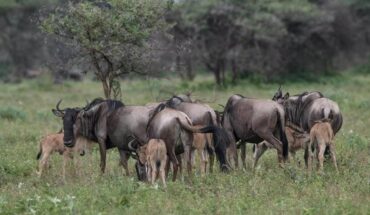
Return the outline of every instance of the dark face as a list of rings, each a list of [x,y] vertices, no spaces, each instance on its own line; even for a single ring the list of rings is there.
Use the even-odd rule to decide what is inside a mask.
[[[64,145],[68,147],[73,147],[75,144],[75,127],[77,116],[79,112],[80,111],[72,108],[67,108],[63,117],[62,116],[63,121],[64,137]]]
[[[275,94],[274,95],[272,99],[273,101],[277,101],[283,97],[282,94],[282,92],[280,88],[279,88]]]
[[[147,178],[146,172],[146,168],[145,165],[140,163],[140,161],[138,161],[135,163],[135,167],[137,174],[139,182],[140,181],[145,181]]]

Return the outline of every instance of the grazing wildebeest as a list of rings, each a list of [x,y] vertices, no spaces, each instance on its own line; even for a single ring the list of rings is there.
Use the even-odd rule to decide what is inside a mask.
[[[240,140],[244,142],[259,143],[264,140],[268,141],[273,147],[277,149],[278,157],[280,163],[288,157],[288,144],[284,129],[285,127],[285,115],[283,107],[276,102],[269,100],[263,100],[247,98],[240,95],[233,95],[228,99],[222,119],[222,125],[227,131],[235,148],[234,159],[237,164],[236,142]],[[254,161],[254,168],[257,164],[259,156]]]
[[[154,184],[154,183],[158,176],[159,173],[164,187],[166,187],[165,176],[165,166],[167,162],[167,153],[166,146],[163,140],[159,139],[150,139],[148,143],[140,147],[139,148],[138,157],[141,163],[145,164],[145,165],[147,169],[147,173],[148,181]]]
[[[272,99],[283,105],[286,113],[286,117],[287,123],[291,123],[297,126],[302,128],[305,132],[309,133],[310,129],[314,125],[316,121],[324,119],[331,119],[331,124],[334,134],[335,135],[340,129],[342,125],[343,121],[342,115],[340,111],[339,107],[337,103],[329,99],[324,97],[322,93],[318,92],[305,92],[301,94],[293,96],[289,96],[289,92],[284,95],[284,97],[280,87]]]
[[[191,174],[191,163],[190,152],[193,140],[193,133],[197,132],[204,133],[208,133],[212,132],[216,155],[220,163],[221,170],[227,170],[228,168],[225,157],[226,149],[226,144],[228,141],[227,133],[222,133],[222,129],[216,126],[209,126],[199,129],[193,127],[190,118],[184,113],[171,108],[168,108],[163,104],[156,108],[155,112],[149,121],[147,130],[149,139],[163,139],[166,145],[169,160],[173,165],[173,181],[176,181],[177,171],[179,166],[179,162],[176,155],[185,152],[185,160],[187,164],[188,173]],[[168,167],[166,172],[168,173]]]
[[[309,135],[309,134],[298,128],[293,128],[286,126],[285,131],[289,147],[289,153],[293,158],[296,162],[297,160],[295,156],[296,152],[301,149],[305,149],[306,146],[310,140]],[[254,151],[254,158],[259,157],[261,157],[265,151],[269,148],[271,148],[271,146],[268,142],[264,141],[263,142],[256,144],[253,149]]]
[[[37,173],[39,177],[42,177],[43,171],[45,171],[49,164],[49,159],[52,154],[56,152],[63,156],[63,168],[62,170],[63,174],[63,178],[65,181],[66,168],[67,162],[72,159],[74,154],[77,153],[81,156],[83,156],[87,147],[88,142],[81,138],[78,139],[76,145],[72,148],[68,148],[64,146],[63,138],[65,133],[60,132],[59,133],[49,134],[43,137],[41,141],[40,140],[39,151],[36,158],[39,160],[38,170]]]
[[[305,150],[305,160],[307,168],[310,170],[312,169],[312,153],[311,149],[316,150],[316,156],[318,163],[318,170],[321,171],[323,170],[324,153],[326,148],[329,148],[330,154],[334,165],[337,172],[338,170],[335,153],[335,147],[333,139],[334,139],[334,133],[332,129],[330,119],[326,119],[319,121],[316,121],[310,131],[310,141]]]

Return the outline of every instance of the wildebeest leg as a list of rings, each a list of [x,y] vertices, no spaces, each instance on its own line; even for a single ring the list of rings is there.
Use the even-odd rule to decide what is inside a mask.
[[[152,180],[151,182],[153,186],[155,181],[156,180],[158,171],[157,167],[156,162],[155,160],[151,160],[151,163],[150,164],[152,169],[152,173],[151,178],[152,176],[151,180]]]
[[[42,177],[42,174],[44,170],[46,170],[48,162],[49,156],[50,156],[49,152],[43,152],[43,154],[41,156],[41,160],[39,162],[39,166],[38,171],[37,173],[40,178]]]
[[[119,149],[120,159],[120,163],[123,167],[125,170],[126,176],[129,176],[128,161],[129,157],[130,157],[129,153],[128,153],[125,151],[121,149]]]
[[[305,148],[304,157],[306,169],[309,171],[312,171],[313,153],[312,155],[312,145],[314,140],[311,140],[306,146]]]
[[[334,142],[330,143],[330,154],[335,168],[337,173],[339,172],[338,170],[336,158],[335,147],[334,143],[332,143]]]
[[[278,160],[281,167],[282,166],[283,158],[283,150],[281,141],[276,138],[272,133],[268,131],[262,132],[257,132],[256,130],[257,135],[262,138],[270,144],[276,149],[277,149],[278,156]]]
[[[243,168],[246,169],[246,143],[242,142],[240,146],[241,153],[241,157]]]
[[[184,148],[185,150],[184,154],[185,158],[185,162],[187,163],[187,167],[188,175],[191,176],[192,172],[191,156],[190,150],[191,152],[191,146],[187,145],[186,144]]]
[[[168,155],[167,157],[169,158],[166,160],[165,171],[166,179],[168,176],[168,175],[170,167],[170,160]]]
[[[183,171],[182,158],[183,154],[178,154],[180,155],[176,155],[177,160],[178,162],[178,166],[180,178],[182,178]]]
[[[98,138],[100,154],[101,159],[100,163],[101,173],[104,173],[105,172],[106,162],[106,149],[105,140],[101,138]]]
[[[255,149],[253,157],[254,158],[253,163],[253,169],[255,169],[257,165],[259,159],[264,153],[268,148],[268,145],[267,147],[266,142],[262,142],[258,144],[255,144]]]
[[[319,172],[322,172],[323,170],[324,155],[326,147],[325,143],[321,142],[320,141],[319,145],[318,162],[319,160]]]
[[[170,152],[169,155],[169,160],[172,162],[173,166],[173,181],[176,181],[176,178],[178,169],[179,163],[174,152]]]
[[[213,169],[214,161],[215,157],[213,152],[212,154],[209,154],[209,169],[210,173],[213,173]]]
[[[162,182],[164,187],[166,187],[165,174],[165,166],[167,162],[168,158],[167,160],[167,156],[165,159],[161,161],[160,168],[160,173]]]
[[[201,149],[203,150],[198,150],[199,155],[201,163],[200,167],[201,171],[201,176],[204,176],[206,172],[207,163],[208,159],[207,157],[207,153],[205,149]]]

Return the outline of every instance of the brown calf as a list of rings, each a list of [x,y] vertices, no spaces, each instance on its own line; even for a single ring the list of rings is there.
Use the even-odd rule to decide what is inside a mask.
[[[194,137],[191,151],[192,163],[194,166],[194,151],[197,150],[200,158],[200,165],[201,175],[203,175],[206,173],[206,169],[208,161],[208,157],[210,157],[210,171],[212,171],[212,169],[214,161],[214,156],[208,154],[207,148],[212,148],[211,144],[212,138],[212,133],[204,133],[206,134],[200,133],[193,133]]]
[[[160,174],[163,184],[164,187],[166,187],[165,176],[165,168],[167,161],[167,153],[166,146],[164,141],[160,139],[150,139],[148,143],[140,148],[138,152],[140,162],[145,164],[147,168],[147,172],[148,182],[149,180],[153,185],[158,176],[158,172]]]
[[[309,141],[310,141],[309,136],[308,134],[300,130],[286,126],[285,127],[285,133],[287,138],[289,149],[289,153],[293,158],[296,162],[296,159],[295,155],[297,151],[301,149],[305,149],[305,146],[308,145]],[[254,152],[254,161],[258,160],[262,155],[268,148],[274,148],[268,142],[264,141],[256,145]],[[257,162],[254,162],[254,168],[256,163]]]
[[[336,170],[338,173],[338,170],[335,153],[335,145],[333,140],[334,138],[334,134],[329,120],[324,120],[322,121],[316,121],[310,131],[310,141],[305,150],[305,158],[306,166],[308,170],[312,170],[313,155],[311,149],[316,150],[316,158],[318,162],[318,170],[321,171],[323,170],[324,153],[327,146],[329,148],[330,154]]]
[[[38,155],[37,153],[37,158],[39,161],[38,169],[37,173],[40,178],[44,172],[49,165],[49,158],[53,153],[57,152],[61,155],[63,155],[63,179],[65,180],[66,167],[68,160],[73,159],[73,153],[79,153],[82,157],[85,153],[85,150],[88,144],[87,140],[83,138],[79,138],[75,146],[72,148],[65,147],[63,139],[64,133],[60,131],[60,133],[51,134],[44,136],[40,142],[40,149]]]

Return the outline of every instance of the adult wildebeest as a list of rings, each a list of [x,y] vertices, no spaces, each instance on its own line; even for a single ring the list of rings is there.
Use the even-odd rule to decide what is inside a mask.
[[[276,102],[269,100],[265,100],[246,98],[240,95],[233,95],[228,99],[222,119],[222,125],[227,131],[231,139],[232,144],[235,146],[236,142],[240,140],[244,142],[259,143],[264,140],[269,142],[273,147],[277,149],[278,157],[280,163],[288,157],[288,144],[284,129],[285,127],[285,115],[283,107]],[[235,149],[234,158],[237,164],[237,154]],[[258,161],[258,157],[254,162],[254,166],[256,166]]]
[[[169,107],[183,112],[190,118],[193,125],[197,126],[218,125],[217,117],[215,112],[209,105],[200,103],[193,103],[189,95],[184,96],[174,96],[165,102],[165,105]],[[210,153],[210,171],[212,172],[213,168],[214,156],[214,149],[213,144],[209,144],[208,150]],[[205,134],[201,134],[204,135],[205,140],[206,138]]]
[[[124,106],[122,102],[114,100],[106,100],[99,98],[97,98],[83,108],[69,108],[62,110],[59,107],[61,100],[57,103],[56,108],[52,110],[55,115],[63,118],[64,141],[64,145],[68,147],[73,147],[77,138],[81,136],[86,138],[91,141],[98,142],[100,151],[101,161],[100,165],[102,173],[105,171],[106,159],[106,150],[114,147],[118,145],[111,141],[108,135],[112,131],[110,125],[108,128],[108,121],[111,121],[111,114],[117,109]]]
[[[149,139],[163,139],[166,144],[167,152],[169,157],[169,161],[173,164],[173,181],[176,181],[177,171],[179,166],[179,162],[175,154],[181,154],[184,150],[185,154],[185,160],[187,164],[189,175],[191,172],[191,163],[190,152],[193,140],[193,133],[197,132],[204,133],[213,133],[213,138],[215,150],[217,156],[222,170],[228,169],[225,156],[226,150],[226,144],[228,140],[227,134],[223,130],[216,126],[209,126],[199,129],[193,126],[189,117],[184,113],[171,108],[166,107],[166,105],[162,104],[156,108],[155,112],[149,122],[147,130]]]
[[[305,132],[309,133],[310,129],[314,125],[316,121],[323,119],[331,119],[331,124],[334,134],[338,132],[342,126],[343,120],[339,107],[337,103],[329,99],[324,97],[322,93],[318,92],[305,92],[299,95],[289,96],[289,92],[284,95],[284,97],[280,87],[272,99],[283,105],[286,113],[286,120],[290,123],[302,128]]]

